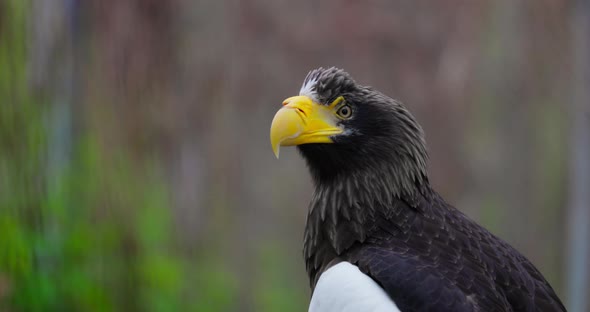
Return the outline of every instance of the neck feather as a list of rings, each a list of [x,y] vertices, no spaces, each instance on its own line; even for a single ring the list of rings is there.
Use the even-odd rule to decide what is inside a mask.
[[[399,224],[398,230],[402,230],[408,215],[414,214],[420,210],[419,202],[423,199],[429,199],[432,193],[426,174],[416,175],[412,172],[401,170],[394,166],[376,167],[371,170],[364,170],[328,179],[314,179],[316,186],[310,205],[304,238],[304,254],[313,287],[319,275],[329,264],[333,259],[338,257],[357,242],[364,242],[378,226],[378,219],[384,217],[392,221],[394,225]]]

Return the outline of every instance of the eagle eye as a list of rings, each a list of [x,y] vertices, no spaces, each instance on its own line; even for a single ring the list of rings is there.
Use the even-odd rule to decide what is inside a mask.
[[[337,111],[337,115],[342,118],[345,119],[347,119],[351,117],[352,113],[352,108],[349,106],[345,104],[346,105],[342,105]]]

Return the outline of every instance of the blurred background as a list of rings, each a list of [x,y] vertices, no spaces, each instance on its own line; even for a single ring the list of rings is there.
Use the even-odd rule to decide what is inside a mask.
[[[431,182],[447,200],[520,250],[540,269],[572,312],[589,311],[590,145],[590,6],[587,1],[557,0],[336,1],[190,0],[1,0],[0,5],[0,311],[306,311],[310,293],[302,256],[302,234],[312,187],[304,164],[294,148],[282,150],[280,161],[275,159],[269,144],[269,124],[284,98],[297,94],[307,71],[320,66],[335,66],[346,69],[361,84],[370,85],[405,103],[424,127],[429,145]]]

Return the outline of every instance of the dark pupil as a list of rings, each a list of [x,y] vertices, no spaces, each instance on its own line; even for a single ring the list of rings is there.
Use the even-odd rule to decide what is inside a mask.
[[[347,107],[343,107],[341,110],[341,115],[346,116],[349,114],[349,109]]]

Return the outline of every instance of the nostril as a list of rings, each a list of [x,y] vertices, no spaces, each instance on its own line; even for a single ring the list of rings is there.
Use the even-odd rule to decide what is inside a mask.
[[[287,100],[286,100],[284,101],[283,101],[282,105],[285,106],[289,104],[291,102]]]
[[[307,115],[304,110],[298,107],[295,108],[298,112],[299,113],[304,116],[307,117]]]

